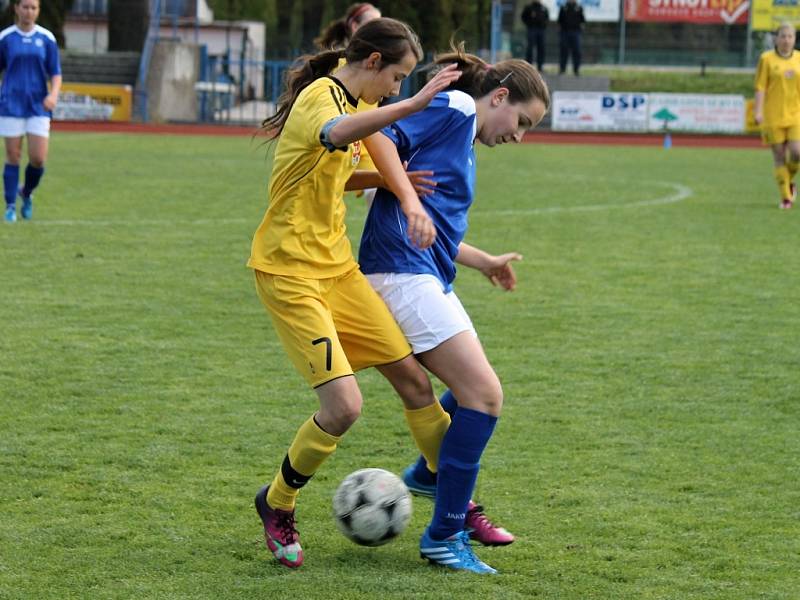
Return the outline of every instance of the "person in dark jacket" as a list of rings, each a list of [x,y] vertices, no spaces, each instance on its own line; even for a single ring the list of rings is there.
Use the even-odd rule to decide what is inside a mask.
[[[545,56],[545,41],[546,27],[549,20],[549,10],[538,0],[534,0],[523,8],[521,18],[527,29],[526,61],[533,64],[533,48],[536,47],[536,62],[538,70],[542,73]]]
[[[559,74],[564,74],[566,70],[568,57],[570,53],[572,57],[573,73],[578,76],[581,62],[581,39],[582,27],[585,22],[583,10],[576,0],[566,0],[566,2],[561,8],[559,12],[558,20],[560,28],[560,53]]]

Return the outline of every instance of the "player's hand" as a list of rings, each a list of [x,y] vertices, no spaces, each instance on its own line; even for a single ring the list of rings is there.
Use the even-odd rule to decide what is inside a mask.
[[[435,173],[429,170],[415,171],[407,171],[408,165],[408,161],[404,161],[403,166],[407,173],[407,175],[418,196],[424,197],[432,193],[433,189],[437,184],[435,180],[429,179]]]
[[[515,253],[508,253],[497,256],[492,256],[489,262],[480,269],[493,285],[502,287],[505,291],[512,291],[515,289],[517,280],[514,270],[511,264],[512,262],[522,260],[522,255]]]
[[[442,68],[436,74],[418,93],[411,98],[417,111],[426,107],[434,97],[438,93],[446,88],[461,76],[461,72],[457,68],[457,64],[453,63]]]
[[[764,119],[763,114],[764,113],[758,112],[754,114],[754,119],[756,123],[756,124],[760,125],[762,124]]]
[[[58,100],[58,96],[52,93],[47,95],[43,101],[43,105],[47,111],[52,111],[57,104]]]
[[[436,230],[432,220],[419,199],[415,197],[413,200],[409,200],[401,203],[401,208],[407,219],[407,234],[411,242],[417,247],[422,250],[426,249],[432,245],[436,236]]]

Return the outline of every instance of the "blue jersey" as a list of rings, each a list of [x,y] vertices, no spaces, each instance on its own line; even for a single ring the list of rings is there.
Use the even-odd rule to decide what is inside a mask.
[[[432,170],[437,184],[432,194],[420,200],[436,226],[436,240],[430,248],[421,250],[414,246],[407,237],[407,221],[395,196],[387,190],[379,188],[368,215],[360,244],[359,261],[363,273],[406,273],[434,275],[441,281],[445,290],[449,291],[456,272],[455,258],[468,226],[467,213],[473,199],[475,176],[475,157],[473,145],[476,134],[476,111],[474,99],[462,91],[448,91],[437,94],[427,108],[387,127],[383,131],[396,145],[402,161],[408,161],[408,171]]]
[[[23,32],[16,26],[9,27],[0,32],[0,70],[3,74],[0,90],[0,116],[27,118],[37,116],[50,116],[50,112],[45,109],[43,102],[48,93],[48,84],[52,77],[61,74],[61,70],[58,49],[54,35],[45,28],[35,25],[33,31]]]

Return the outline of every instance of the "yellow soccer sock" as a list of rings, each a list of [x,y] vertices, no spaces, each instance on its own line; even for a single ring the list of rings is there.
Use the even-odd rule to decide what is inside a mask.
[[[788,170],[790,184],[793,181],[797,173],[800,168],[800,162],[796,161],[792,161],[791,159],[787,159],[786,166]]]
[[[450,417],[438,401],[431,405],[420,409],[405,409],[404,413],[413,437],[419,450],[425,458],[430,471],[435,473],[437,470],[439,451],[443,437],[450,425]]]
[[[291,445],[280,469],[270,485],[267,496],[267,502],[270,507],[283,510],[293,510],[299,490],[303,487],[328,457],[334,452],[341,437],[332,435],[321,429],[312,416],[300,427]]]
[[[774,168],[774,176],[779,188],[782,199],[791,199],[789,168],[786,165],[782,165]]]

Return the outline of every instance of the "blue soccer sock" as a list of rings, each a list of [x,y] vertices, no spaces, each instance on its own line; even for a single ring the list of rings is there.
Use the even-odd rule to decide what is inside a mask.
[[[34,190],[39,184],[44,172],[44,166],[40,167],[35,167],[30,164],[28,164],[25,171],[25,181],[22,193],[23,198],[29,198]]]
[[[437,475],[429,470],[425,459],[421,454],[414,466],[413,475],[416,481],[425,485],[434,485],[437,479]],[[452,419],[458,406],[455,398],[449,389],[439,398],[439,402]]]
[[[18,193],[19,177],[19,165],[14,165],[6,163],[4,167],[3,175],[4,189],[4,195],[7,206],[14,206],[16,202],[16,198]]]
[[[480,465],[480,458],[496,426],[498,418],[481,412],[461,407],[456,412],[449,428],[443,440],[440,452],[436,498],[433,519],[428,529],[430,537],[435,540],[442,540],[462,530],[465,522],[468,503],[472,496]]]

